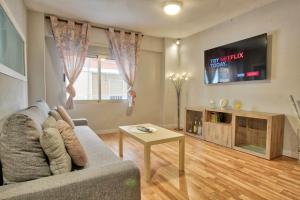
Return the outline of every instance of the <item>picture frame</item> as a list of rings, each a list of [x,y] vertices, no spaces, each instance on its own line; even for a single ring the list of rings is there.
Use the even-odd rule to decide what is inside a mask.
[[[27,81],[27,51],[26,53],[27,47],[26,38],[24,34],[22,33],[21,29],[12,13],[12,12],[7,5],[4,0],[0,0],[0,7],[2,11],[4,11],[5,16],[7,17],[10,23],[11,23],[17,34],[20,38],[15,38],[22,41],[21,46],[22,50],[21,51],[23,55],[23,58],[19,58],[24,60],[21,60],[22,65],[20,66],[23,68],[19,69],[24,73],[17,72],[19,71],[14,70],[12,66],[9,66],[3,63],[2,64],[0,59],[0,73],[4,74],[16,79],[23,81]],[[0,38],[1,36],[1,31],[0,33]],[[18,55],[16,52],[16,56],[18,56]]]

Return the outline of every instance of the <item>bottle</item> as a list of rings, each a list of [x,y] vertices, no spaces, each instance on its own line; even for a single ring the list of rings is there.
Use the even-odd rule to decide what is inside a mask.
[[[202,136],[202,125],[200,120],[198,123],[198,127],[197,134],[201,136]]]
[[[197,134],[198,128],[197,121],[195,120],[193,128],[193,133],[196,134]]]

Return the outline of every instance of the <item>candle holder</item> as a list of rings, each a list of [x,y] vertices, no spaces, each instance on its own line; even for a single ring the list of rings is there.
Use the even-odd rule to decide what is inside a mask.
[[[184,82],[190,80],[188,79],[192,76],[191,75],[190,73],[183,72],[185,73],[170,73],[167,77],[173,84],[176,90],[177,98],[177,126],[176,130],[179,131],[183,129],[180,129],[180,106],[181,102],[180,100],[182,87]]]

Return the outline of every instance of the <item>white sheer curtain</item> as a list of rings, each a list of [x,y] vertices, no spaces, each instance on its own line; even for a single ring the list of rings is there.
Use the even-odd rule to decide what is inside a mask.
[[[113,28],[108,28],[110,29],[107,32],[106,31],[113,57],[116,59],[116,62],[122,77],[129,87],[128,92],[128,100],[129,102],[128,107],[131,108],[135,105],[136,92],[134,89],[134,84],[136,72],[136,68],[138,64],[139,55],[140,51],[140,47],[142,38],[142,34],[133,32],[129,34],[122,30],[119,32],[115,32]]]
[[[73,85],[77,79],[82,70],[87,54],[88,46],[88,37],[89,33],[90,25],[86,23],[81,24],[77,24],[73,21],[68,20],[67,22],[59,21],[56,17],[52,16],[50,18],[53,33],[56,43],[56,45],[61,54],[63,60],[64,66],[64,71],[66,76],[68,80],[68,85],[66,89],[69,94],[65,107],[68,109],[74,109],[74,104],[73,99],[76,95],[75,89]]]

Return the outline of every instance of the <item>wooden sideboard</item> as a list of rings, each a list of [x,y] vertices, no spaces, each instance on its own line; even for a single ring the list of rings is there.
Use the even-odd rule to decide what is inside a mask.
[[[184,132],[191,136],[210,142],[257,156],[262,158],[269,159],[269,160],[282,155],[284,124],[284,114],[279,114],[269,113],[248,111],[225,109],[227,110],[219,109],[213,109],[205,107],[187,107],[185,113]],[[192,133],[195,120],[197,125],[200,122],[202,129],[199,134]]]

